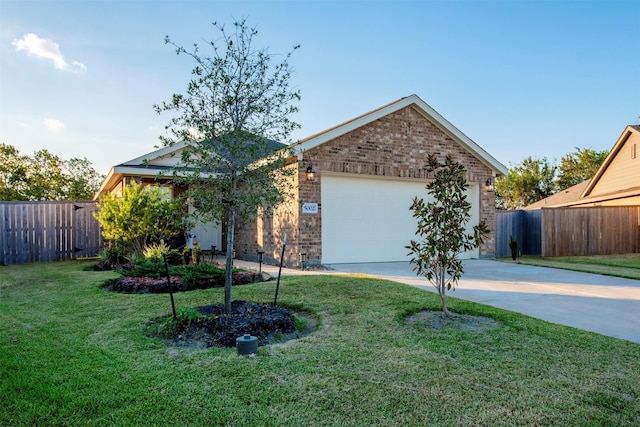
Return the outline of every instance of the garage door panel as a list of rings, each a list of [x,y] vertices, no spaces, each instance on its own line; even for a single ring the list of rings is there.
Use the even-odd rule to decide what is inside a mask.
[[[323,175],[322,180],[322,241],[323,263],[408,261],[406,245],[414,238],[417,224],[409,208],[414,196],[427,198],[425,183],[421,182],[384,179],[376,179],[336,175]],[[470,201],[477,200],[477,186],[470,190]],[[478,213],[472,212],[472,224],[477,224]],[[477,211],[477,202],[473,207]],[[471,253],[465,256],[475,255]]]

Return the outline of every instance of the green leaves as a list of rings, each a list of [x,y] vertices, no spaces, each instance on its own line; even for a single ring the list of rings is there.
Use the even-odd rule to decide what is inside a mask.
[[[489,231],[485,223],[474,226],[472,233],[466,233],[466,224],[470,219],[471,204],[467,200],[465,192],[468,187],[466,180],[464,167],[449,155],[445,158],[444,162],[440,162],[435,155],[430,154],[425,167],[427,172],[435,178],[426,185],[427,192],[434,198],[426,203],[424,199],[415,197],[410,208],[413,212],[413,217],[417,219],[417,232],[418,240],[412,240],[407,248],[412,256],[411,261],[417,274],[425,276],[439,292],[445,315],[449,314],[446,306],[445,291],[454,288],[463,272],[462,262],[458,258],[459,254],[480,246]]]
[[[277,205],[285,199],[293,186],[289,178],[296,171],[286,168],[286,160],[291,154],[283,143],[288,143],[292,132],[300,126],[288,116],[298,110],[294,103],[300,100],[300,92],[290,88],[291,68],[288,61],[296,46],[277,64],[272,63],[273,57],[266,48],[258,49],[252,45],[258,30],[249,27],[244,19],[234,22],[233,33],[227,33],[223,25],[212,24],[222,35],[206,44],[212,51],[209,56],[201,55],[196,43],[190,51],[177,45],[167,38],[167,42],[175,47],[177,53],[191,57],[196,63],[185,94],[174,94],[171,102],[164,102],[153,107],[157,113],[170,112],[174,116],[166,129],[169,135],[160,138],[165,145],[186,141],[190,142],[182,156],[182,163],[174,169],[174,181],[188,188],[188,196],[197,208],[197,215],[206,220],[214,220],[227,225],[227,268],[225,304],[230,312],[231,278],[230,268],[233,249],[235,219],[253,217],[259,208]]]
[[[66,161],[44,149],[35,152],[33,156],[23,155],[13,146],[6,144],[0,144],[0,200],[28,200],[32,201],[49,200],[90,200],[99,187],[103,177],[96,172],[89,161],[85,158],[72,158]]]
[[[165,200],[159,188],[152,186],[144,186],[134,183],[125,188],[121,195],[117,194],[108,194],[101,199],[95,216],[102,226],[104,239],[126,249],[128,253],[142,253],[147,243],[158,243],[162,240],[169,240],[179,235],[185,229],[183,205],[179,200]]]
[[[496,190],[496,200],[499,207],[510,209],[517,209],[522,208],[593,177],[600,166],[608,155],[608,151],[596,151],[592,149],[581,149],[576,147],[575,151],[563,156],[559,166],[545,157],[541,158],[526,157],[521,163],[511,166],[507,176],[498,177],[495,182]]]

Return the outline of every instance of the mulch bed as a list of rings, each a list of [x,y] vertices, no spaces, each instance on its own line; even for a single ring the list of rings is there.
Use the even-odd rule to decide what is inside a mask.
[[[237,338],[247,334],[254,336],[258,339],[258,345],[262,346],[273,342],[277,335],[290,334],[296,332],[296,325],[292,314],[285,308],[276,306],[259,304],[238,300],[232,302],[232,314],[228,316],[224,315],[224,304],[203,306],[196,308],[204,317],[174,338],[173,344],[179,346],[193,346],[195,342],[200,347],[222,346],[227,347],[235,347]]]
[[[145,277],[123,276],[109,283],[109,288],[115,292],[135,294],[136,293],[169,293],[169,284],[166,277]],[[170,276],[171,288],[172,292],[180,292],[201,289],[206,289],[220,287],[224,287],[224,277],[220,277],[193,282],[183,283],[181,276]],[[266,281],[271,279],[269,275],[250,272],[238,272],[233,274],[233,285],[240,285]]]

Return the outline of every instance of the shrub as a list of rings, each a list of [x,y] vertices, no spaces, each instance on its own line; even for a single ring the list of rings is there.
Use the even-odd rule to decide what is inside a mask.
[[[163,253],[167,250],[163,242],[158,244],[150,244],[145,246],[143,252],[144,259],[153,262],[163,262]]]
[[[127,272],[127,276],[140,277],[160,277],[166,275],[165,267],[163,262],[156,262],[149,260],[144,260],[136,263],[133,269]]]
[[[178,266],[171,270],[176,274],[182,277],[182,282],[185,284],[192,284],[204,280],[218,279],[223,280],[225,272],[225,270],[210,264],[203,263],[199,264],[195,264],[187,266]]]
[[[183,261],[182,257],[179,251],[174,249],[168,249],[167,246],[162,243],[158,244],[150,244],[146,246],[143,251],[143,256],[145,260],[158,263],[164,263],[163,253],[169,265],[181,265]]]
[[[151,336],[159,336],[167,339],[170,338],[174,338],[177,334],[186,330],[197,323],[197,321],[204,316],[195,308],[191,307],[187,307],[177,311],[175,319],[172,315],[158,320],[160,321],[148,323],[147,334]]]
[[[128,262],[127,254],[124,248],[116,245],[116,246],[109,247],[104,250],[100,257],[101,261],[110,264],[123,264]]]
[[[154,186],[143,186],[139,184],[133,184],[126,187],[121,195],[115,194],[109,194],[101,198],[95,216],[102,227],[102,234],[105,240],[126,248],[131,253],[142,253],[144,248],[149,242],[156,243],[162,240],[168,241],[181,234],[186,226],[183,203],[179,200],[165,200],[159,188]]]

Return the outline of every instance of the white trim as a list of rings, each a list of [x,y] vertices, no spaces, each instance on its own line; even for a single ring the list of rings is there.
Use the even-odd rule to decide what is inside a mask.
[[[438,112],[417,96],[413,94],[375,110],[303,140],[292,147],[298,154],[316,147],[397,111],[412,105],[418,112],[479,159],[497,175],[508,175],[508,169],[443,117]]]
[[[118,166],[134,165],[138,165],[160,158],[164,157],[172,153],[182,149],[188,145],[188,142],[183,141],[159,149],[141,156],[122,163]]]

